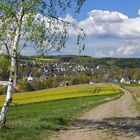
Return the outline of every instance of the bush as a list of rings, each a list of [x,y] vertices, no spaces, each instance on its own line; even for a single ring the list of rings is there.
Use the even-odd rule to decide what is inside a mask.
[[[45,88],[50,88],[54,87],[54,82],[53,78],[48,78],[50,79],[44,80],[44,84]]]
[[[0,89],[0,95],[2,95],[6,94],[7,90],[7,87],[3,86],[1,86]]]
[[[71,79],[71,83],[72,85],[83,84],[89,83],[90,79],[91,78],[84,73],[82,72],[78,74],[77,75],[72,77]]]
[[[46,80],[34,80],[29,82],[26,80],[21,80],[18,82],[19,86],[19,90],[20,92],[25,91],[34,91],[44,89],[50,88],[58,86],[58,83],[54,81],[56,80],[54,78],[50,78]]]
[[[43,88],[49,88],[58,87],[63,80],[64,82],[64,78],[62,77],[57,77],[53,78],[48,78],[48,79],[43,81],[45,87]]]
[[[35,90],[40,90],[45,88],[44,82],[43,81],[45,80],[33,80],[31,83],[31,85],[34,91]]]
[[[33,91],[33,88],[31,84],[26,80],[21,80],[19,81],[18,82],[19,86],[19,90],[22,91]]]
[[[26,81],[28,80],[23,80],[23,79],[18,82],[19,88],[18,87],[19,91],[33,91],[45,89],[56,87],[60,86],[60,85],[62,82],[65,83],[65,81],[69,81],[69,84],[75,85],[78,84],[82,84],[89,83],[90,79],[91,78],[84,73],[80,73],[76,75],[71,77],[72,78],[66,77],[68,78],[64,77],[66,78],[62,77],[51,77],[45,80],[34,80],[30,82]]]

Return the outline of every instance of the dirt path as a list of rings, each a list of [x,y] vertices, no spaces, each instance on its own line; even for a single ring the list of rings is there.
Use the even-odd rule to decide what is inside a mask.
[[[132,95],[129,92],[124,90],[126,92],[125,93],[120,99],[113,101],[107,103],[99,106],[89,112],[86,113],[81,117],[74,122],[69,126],[67,130],[60,132],[54,136],[49,139],[50,140],[140,140],[140,119],[139,114],[136,110],[133,104],[133,99]]]

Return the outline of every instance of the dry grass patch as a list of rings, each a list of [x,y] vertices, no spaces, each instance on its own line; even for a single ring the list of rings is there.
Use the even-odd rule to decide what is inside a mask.
[[[140,86],[138,87],[127,87],[128,90],[133,94],[139,94],[140,97]]]

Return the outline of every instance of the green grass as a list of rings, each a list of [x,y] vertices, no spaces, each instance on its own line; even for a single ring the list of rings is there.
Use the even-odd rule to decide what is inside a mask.
[[[14,94],[13,98],[13,102],[17,104],[23,104],[39,102],[54,100],[70,98],[80,97],[89,96],[93,96],[102,95],[119,93],[121,91],[115,87],[111,85],[106,85],[104,86],[87,86],[75,87],[57,88],[45,90],[43,90],[32,92],[28,92],[16,94]],[[5,99],[5,96],[0,96],[0,105],[1,107]]]
[[[135,101],[135,104],[138,111],[140,112],[140,101],[136,100],[138,101]]]
[[[120,84],[120,86],[124,88],[127,87],[133,87],[140,86],[140,84],[134,83],[130,84]]]
[[[37,140],[41,139],[46,138],[51,134],[54,132],[58,131],[65,128],[66,125],[73,119],[80,114],[104,102],[110,100],[117,98],[118,98],[123,94],[119,93],[117,94],[106,95],[98,96],[92,96],[75,98],[58,100],[54,101],[40,102],[42,103],[27,104],[15,106],[11,106],[8,113],[8,119],[7,128],[1,130],[0,133],[0,140]]]
[[[135,95],[133,95],[134,101],[135,106],[138,111],[140,112],[140,102],[139,98]]]

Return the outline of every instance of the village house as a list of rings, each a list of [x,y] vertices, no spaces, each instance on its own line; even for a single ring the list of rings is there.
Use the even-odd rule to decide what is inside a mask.
[[[131,82],[132,81],[128,78],[124,78],[124,76],[120,81],[120,83],[130,84]]]
[[[27,77],[28,82],[30,82],[34,80],[34,79],[31,74]]]

